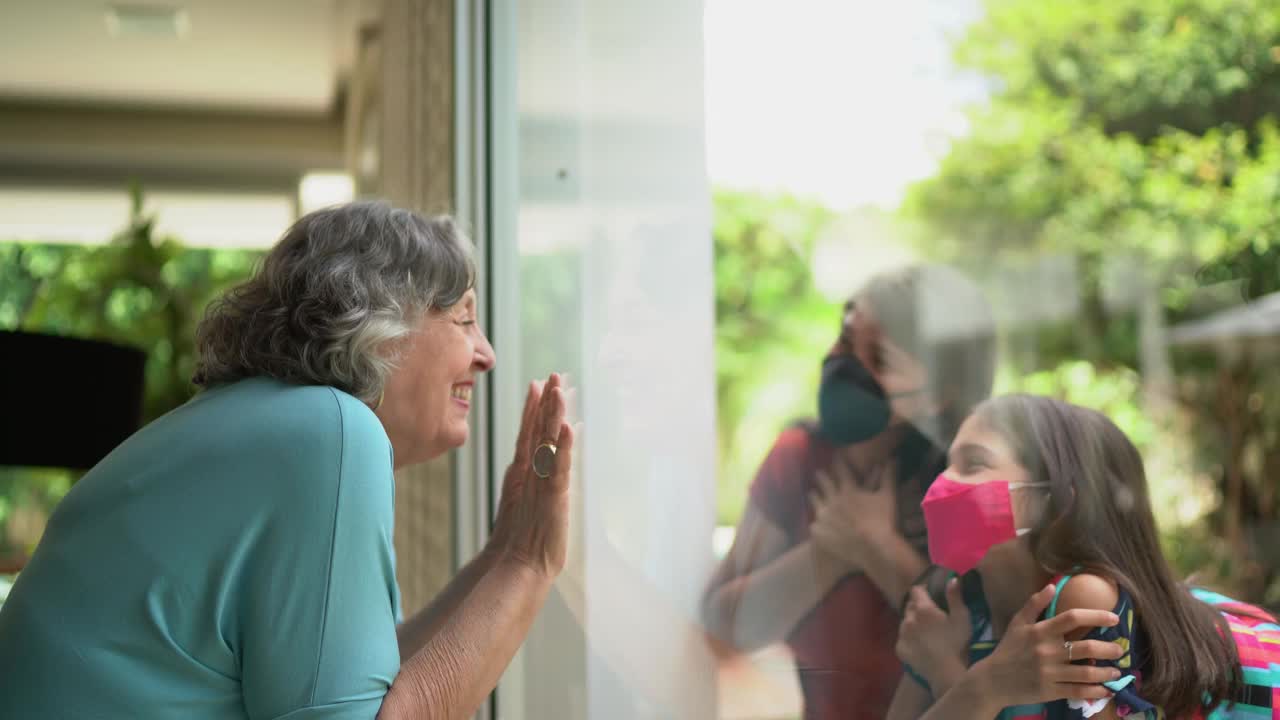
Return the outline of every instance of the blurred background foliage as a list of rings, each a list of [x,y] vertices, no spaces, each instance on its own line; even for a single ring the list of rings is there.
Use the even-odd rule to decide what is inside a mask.
[[[713,249],[714,253],[716,332],[716,382],[720,476],[717,492],[718,523],[733,525],[746,504],[746,494],[751,478],[784,423],[813,415],[822,354],[834,341],[839,328],[841,303],[828,300],[817,291],[811,272],[818,237],[835,218],[835,213],[819,204],[787,196],[771,197],[723,189],[714,194]]]
[[[1069,3],[987,0],[984,16],[956,40],[955,62],[987,79],[988,100],[970,109],[968,132],[951,144],[934,176],[910,187],[899,213],[917,228],[908,242],[919,257],[956,264],[987,286],[1002,326],[1002,360],[998,391],[1024,390],[1054,395],[1108,412],[1144,451],[1168,550],[1181,571],[1251,599],[1280,603],[1280,411],[1263,399],[1280,397],[1276,373],[1268,372],[1276,339],[1222,336],[1219,343],[1190,347],[1169,342],[1176,325],[1280,291],[1280,2],[1260,0],[1085,0]],[[718,399],[721,413],[721,521],[731,523],[741,510],[753,469],[783,425],[812,409],[818,362],[834,336],[839,302],[820,298],[813,289],[814,238],[833,214],[798,200],[719,192],[716,197]]]
[[[147,352],[144,424],[183,403],[195,392],[190,380],[194,366],[194,331],[207,303],[221,291],[251,274],[261,251],[187,248],[176,238],[155,235],[155,218],[143,212],[143,193],[136,187],[132,194],[132,213],[126,226],[104,244],[88,246],[23,242],[20,238],[0,243],[0,328],[81,337],[137,347]],[[61,469],[0,468],[0,556],[28,553],[43,528],[48,511],[69,488],[77,474]]]

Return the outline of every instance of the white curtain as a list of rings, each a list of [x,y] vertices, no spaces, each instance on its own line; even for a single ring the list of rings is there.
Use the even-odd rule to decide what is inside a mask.
[[[697,624],[697,602],[712,568],[715,461],[712,256],[709,195],[704,151],[702,4],[685,0],[525,0],[494,3],[491,29],[492,129],[494,343],[498,353],[494,442],[501,458],[514,440],[524,382],[554,370],[568,371],[576,388],[575,411],[584,424],[576,460],[575,546],[569,566],[526,644],[498,690],[498,713],[503,719],[715,717],[716,669]]]

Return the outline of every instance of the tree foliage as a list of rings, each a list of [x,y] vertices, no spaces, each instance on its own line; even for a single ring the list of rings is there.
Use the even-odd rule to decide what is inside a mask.
[[[1083,360],[1110,371],[1145,369],[1140,340],[1144,322],[1132,305],[1107,304],[1107,294],[1126,284],[1157,299],[1159,322],[1176,323],[1224,305],[1280,291],[1280,145],[1280,3],[1273,0],[1083,0],[1079,2],[987,0],[985,15],[956,43],[956,62],[989,78],[990,100],[970,111],[970,133],[954,143],[935,176],[912,187],[903,211],[928,225],[924,252],[984,271],[994,263],[1009,268],[1046,253],[1070,257],[1076,268],[1081,311],[1068,324],[1042,324],[1029,330],[1040,352],[1018,371],[1036,372]],[[1192,420],[1181,440],[1195,446],[1196,471],[1213,477],[1223,501],[1209,523],[1245,561],[1231,571],[1250,593],[1278,583],[1277,560],[1241,527],[1266,528],[1277,523],[1276,475],[1262,472],[1267,463],[1248,458],[1280,456],[1275,430],[1262,421],[1266,410],[1253,401],[1269,379],[1239,357],[1174,351],[1180,399]],[[1224,418],[1244,418],[1228,440],[1223,437]],[[1107,275],[1117,258],[1129,258],[1128,273]]]
[[[735,523],[746,503],[746,492],[755,470],[784,424],[812,414],[822,353],[836,339],[841,303],[822,296],[815,287],[811,270],[817,242],[823,229],[835,219],[835,213],[819,204],[787,196],[768,196],[747,192],[722,190],[715,192],[713,233],[716,329],[716,383],[719,435],[720,481],[717,494],[720,522]]]
[[[1254,296],[1280,288],[1280,278],[1271,251],[1280,229],[1273,210],[1280,199],[1280,141],[1273,116],[1280,102],[1280,3],[1257,0],[1211,0],[1039,3],[1020,0],[990,0],[987,15],[958,43],[957,61],[990,77],[993,93],[990,103],[971,112],[971,134],[953,145],[937,176],[914,187],[906,209],[932,222],[937,231],[934,249],[956,257],[1065,250],[1087,256],[1132,252],[1173,276],[1173,300],[1185,300],[1187,284],[1208,278],[1242,278]]]

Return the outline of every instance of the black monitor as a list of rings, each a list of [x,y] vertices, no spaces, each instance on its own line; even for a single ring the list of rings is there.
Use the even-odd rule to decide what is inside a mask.
[[[89,469],[141,426],[146,354],[139,349],[98,341],[35,333],[0,331],[0,466],[20,466]]]

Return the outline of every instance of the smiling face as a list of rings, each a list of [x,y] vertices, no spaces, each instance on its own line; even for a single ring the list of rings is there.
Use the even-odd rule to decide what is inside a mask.
[[[1003,436],[990,427],[980,415],[972,415],[962,424],[948,455],[949,463],[945,474],[953,480],[969,484],[977,484],[1001,480],[1013,483],[1030,483],[1030,473],[1018,461],[1014,449]]]
[[[1003,480],[1016,488],[1009,493],[1015,528],[1031,528],[1042,509],[1042,504],[1047,495],[1040,487],[1016,487],[1035,481],[1030,472],[1019,462],[1017,453],[1007,439],[993,428],[979,415],[972,415],[962,424],[948,455],[950,460],[944,476],[956,482],[974,485]],[[985,568],[997,567],[1008,558],[1007,552],[1029,553],[1029,549],[1022,537],[992,547],[978,567]]]
[[[476,376],[493,368],[496,360],[492,347],[478,324],[475,292],[471,289],[452,308],[428,311],[399,348],[397,365],[387,380],[383,402],[375,411],[385,427],[392,442],[397,467],[424,462],[464,444],[468,438],[471,395]]]

